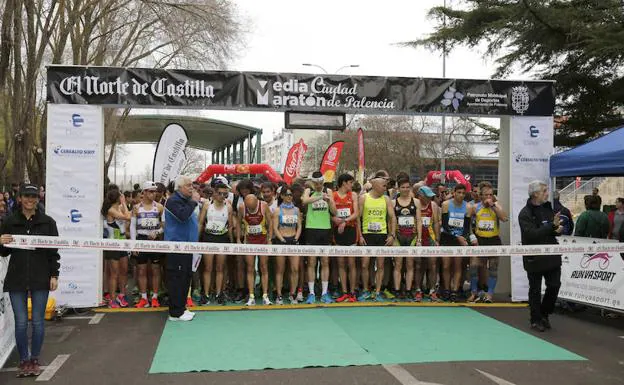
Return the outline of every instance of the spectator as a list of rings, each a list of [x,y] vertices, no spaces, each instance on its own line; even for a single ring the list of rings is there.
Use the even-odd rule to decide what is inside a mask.
[[[608,214],[610,224],[609,239],[618,239],[621,230],[624,226],[624,198],[621,197],[616,199],[616,204],[615,202],[616,209]]]
[[[599,194],[599,189],[597,188],[593,188],[592,193],[592,195],[598,198],[599,206],[598,208],[600,211],[600,207],[602,206],[602,199],[600,195]]]
[[[39,357],[44,338],[44,318],[49,292],[57,290],[60,263],[60,257],[57,249],[32,249],[10,248],[3,246],[13,242],[13,235],[35,235],[58,236],[56,222],[38,209],[38,202],[39,190],[35,185],[26,184],[21,189],[20,194],[22,201],[20,210],[15,212],[5,220],[0,231],[0,255],[4,257],[11,256],[6,277],[4,281],[4,291],[9,293],[15,324],[15,338],[20,360],[17,377],[36,376],[41,373],[39,362]],[[28,325],[29,321],[27,300],[30,295],[32,303],[32,337],[29,351]]]
[[[555,213],[560,213],[560,217],[561,225],[563,228],[562,235],[573,235],[574,225],[573,217],[569,209],[562,205],[560,201],[560,194],[558,190],[553,193],[553,209]]]
[[[586,210],[579,217],[576,224],[575,236],[584,237],[599,238],[606,239],[608,236],[610,227],[608,217],[606,213],[600,211],[600,203],[598,195],[587,195],[585,198],[585,206]]]
[[[530,323],[532,329],[542,332],[551,328],[548,316],[553,312],[560,286],[561,268],[561,255],[549,255],[547,256],[523,256],[523,264],[528,276],[529,284]],[[558,244],[556,236],[562,234],[563,228],[560,223],[560,213],[555,214],[548,200],[548,188],[546,183],[537,180],[530,183],[528,188],[529,198],[526,205],[520,212],[518,218],[521,234],[522,245],[541,245]],[[542,300],[541,296],[542,279],[545,281],[546,290]]]

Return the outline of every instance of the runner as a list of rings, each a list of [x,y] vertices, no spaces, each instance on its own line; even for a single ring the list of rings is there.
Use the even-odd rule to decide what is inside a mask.
[[[211,243],[231,243],[233,235],[233,210],[231,205],[227,200],[229,193],[230,186],[222,183],[224,181],[219,181],[214,187],[213,199],[204,201],[199,217],[200,241]],[[208,305],[211,301],[210,292],[215,255],[209,254],[204,254],[202,258],[203,260],[203,285],[204,293],[201,298],[200,305]],[[216,300],[219,305],[226,305],[226,298],[224,294],[224,268],[226,257],[224,254],[216,255],[215,276],[215,290]]]
[[[267,204],[272,213],[274,213],[278,206],[278,203],[276,197],[276,187],[274,183],[270,182],[264,182],[261,187],[262,198]]]
[[[497,201],[493,193],[493,186],[488,182],[483,182],[479,184],[480,194],[480,199],[474,211],[476,219],[476,233],[478,244],[482,246],[497,245],[502,245],[500,235],[499,222],[506,222],[508,218],[507,214],[502,207]],[[470,274],[471,294],[467,302],[482,302],[491,303],[496,285],[497,281],[497,274],[499,257],[470,257]],[[478,270],[481,265],[487,265],[487,294],[483,293],[477,293],[478,289]]]
[[[291,245],[297,245],[302,231],[302,218],[299,208],[294,205],[293,200],[293,192],[291,188],[287,186],[282,186],[280,192],[280,204],[273,214],[273,222],[275,238],[278,244]],[[288,256],[290,268],[289,275],[289,301],[292,305],[298,303],[295,292],[298,283],[300,258],[299,256]],[[280,255],[275,257],[276,263],[275,282],[277,294],[276,301],[276,305],[283,305],[282,291],[285,268],[285,256]]]
[[[354,182],[354,177],[348,174],[343,174],[338,177],[337,182],[338,190],[332,193],[336,208],[336,215],[331,217],[334,225],[334,237],[336,245],[345,246],[356,246],[360,231],[359,221],[358,196],[351,190]],[[342,295],[337,298],[336,302],[356,302],[357,269],[355,257],[337,257],[339,278],[342,291]],[[347,273],[345,267],[345,262],[348,266],[349,272],[349,276],[347,281]],[[348,285],[350,289],[348,292]]]
[[[133,209],[130,225],[130,235],[132,240],[161,240],[164,232],[162,218],[164,209],[162,205],[154,201],[154,196],[157,188],[153,181],[148,181],[143,184],[142,199]],[[135,253],[137,266],[137,279],[141,298],[136,305],[137,308],[160,307],[158,299],[158,294],[160,279],[160,259],[161,253],[157,253],[142,252],[140,253]],[[152,292],[151,303],[148,300],[147,292],[148,280],[147,266],[148,260],[150,263],[150,279]]]
[[[244,290],[246,278],[246,274],[244,257],[241,255],[237,255],[229,259],[228,263],[229,267],[229,271],[233,272],[233,276],[230,277],[231,281],[235,283],[236,293],[233,297],[233,302],[240,303],[246,298],[247,294]],[[238,211],[244,211],[244,205],[243,201],[245,197],[253,192],[254,188],[253,182],[249,179],[243,179],[237,183],[236,193],[233,198],[234,221],[235,219],[234,227],[237,231],[243,229],[243,225],[238,222]],[[244,234],[234,234],[237,238],[244,238]]]
[[[417,194],[418,198],[421,204],[422,232],[422,246],[439,246],[441,218],[440,217],[440,209],[433,200],[435,193],[427,186],[423,186],[418,187]],[[431,301],[436,302],[440,302],[436,289],[436,284],[438,280],[437,257],[430,257],[428,258],[415,258],[414,264],[415,266],[415,285],[416,291],[413,298],[417,302],[421,302],[423,298],[423,292],[427,292]],[[427,272],[427,279],[428,291],[423,287],[423,281],[425,274],[425,269]]]
[[[396,231],[396,219],[390,198],[385,194],[387,185],[387,177],[382,173],[378,172],[370,182],[372,187],[370,192],[364,195],[359,197],[359,205],[362,209],[361,213],[362,221],[362,230],[363,236],[360,240],[360,245],[377,246],[391,246],[394,241],[394,235]],[[369,269],[370,257],[361,257],[361,271],[363,291],[358,300],[363,302],[371,297],[369,290]],[[380,294],[384,273],[384,264],[385,258],[379,255],[376,259],[375,292],[372,297],[375,301],[384,301]]]
[[[411,186],[409,179],[404,177],[398,180],[399,189],[397,198],[391,202],[397,219],[398,227],[398,235],[397,239],[400,246],[420,246],[422,237],[421,202],[412,197]],[[405,290],[401,292],[401,280],[403,265],[403,257],[394,257],[394,267],[393,271],[394,289],[393,295],[403,299],[407,298],[404,291],[411,293],[414,278],[414,258],[407,258],[406,263],[405,286]],[[420,285],[416,288],[420,291]]]
[[[127,223],[131,218],[131,213],[127,208],[125,197],[117,190],[110,190],[102,206],[101,214],[106,218],[106,223],[108,230],[108,238],[119,239],[126,239],[125,234]],[[110,301],[109,306],[112,308],[127,307],[128,303],[126,299],[126,290],[128,267],[128,254],[124,251],[104,251],[104,258],[109,261],[109,284],[108,289],[112,291],[118,289],[117,295]]]
[[[473,208],[471,204],[467,203],[464,199],[466,191],[466,186],[462,184],[457,184],[454,188],[454,197],[442,203],[442,225],[441,240],[440,244],[443,246],[468,246],[469,242],[476,245],[476,237],[469,237],[470,233],[472,212]],[[458,294],[462,277],[462,258],[456,257],[442,257],[443,295],[443,299],[453,302],[457,301]],[[453,278],[451,282],[451,274]]]
[[[243,235],[245,244],[271,244],[272,234],[273,230],[270,210],[265,202],[261,201],[253,194],[248,194],[244,199],[243,206],[239,209],[237,227],[237,243],[241,243],[240,235]],[[255,284],[255,255],[246,255],[244,257],[246,268],[246,274],[249,297],[246,306],[255,306],[255,298],[254,294]],[[262,297],[263,305],[270,305],[272,304],[268,297],[268,282],[269,278],[268,267],[268,256],[259,256],[259,266],[261,275]],[[241,225],[244,225],[244,230],[240,229]]]
[[[307,208],[306,212],[305,233],[306,244],[326,246],[330,244],[331,220],[329,215],[336,215],[336,210],[331,190],[324,189],[323,185],[324,179],[322,173],[317,171],[312,174],[312,180],[313,188],[306,188],[302,198],[302,202]],[[315,284],[317,260],[317,256],[309,256],[307,263],[307,273],[309,293],[306,303],[311,304],[315,303],[316,299],[315,292]],[[321,302],[326,303],[331,303],[334,301],[328,293],[329,279],[329,257],[321,257],[321,279],[322,289]]]
[[[306,218],[305,207],[302,202],[303,194],[305,190],[303,183],[295,182],[291,187],[293,194],[293,202],[296,207],[298,207],[302,218],[302,223],[305,223]],[[306,271],[304,258],[299,258],[299,274],[297,282],[297,292],[296,301],[301,304],[304,300],[303,292],[303,288],[305,283],[305,273]],[[306,244],[305,239],[305,231],[302,230],[301,235],[299,239],[299,244]]]

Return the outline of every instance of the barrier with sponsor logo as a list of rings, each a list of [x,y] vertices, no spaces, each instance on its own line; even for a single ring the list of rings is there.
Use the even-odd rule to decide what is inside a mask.
[[[4,279],[7,271],[10,257],[8,258],[0,258],[0,330],[2,331],[0,334],[0,367],[1,369],[11,353],[15,345],[14,332],[14,321],[11,303],[10,304],[9,294],[3,292]]]
[[[571,253],[564,254],[562,258],[561,288],[559,294],[559,298],[594,306],[624,311],[624,253],[601,250],[599,246],[598,251]],[[617,245],[617,241],[601,239],[574,237],[561,237],[560,241],[564,246],[574,243],[582,246],[599,244],[610,245]]]

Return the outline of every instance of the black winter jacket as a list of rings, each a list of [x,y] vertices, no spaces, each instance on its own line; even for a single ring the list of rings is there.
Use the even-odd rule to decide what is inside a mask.
[[[5,247],[0,244],[0,255],[4,257],[11,256],[4,284],[3,291],[49,290],[50,278],[59,276],[60,256],[57,249],[37,249],[31,250]],[[50,217],[37,209],[31,219],[27,219],[21,211],[16,211],[5,219],[0,230],[0,234],[58,236],[56,222]]]
[[[523,245],[559,244],[556,238],[557,233],[553,229],[554,212],[549,201],[540,206],[534,206],[529,199],[526,206],[520,212],[518,218],[521,231],[521,239]],[[562,265],[561,255],[555,255],[553,256],[523,256],[523,263],[524,267],[527,272],[537,272],[553,270]]]

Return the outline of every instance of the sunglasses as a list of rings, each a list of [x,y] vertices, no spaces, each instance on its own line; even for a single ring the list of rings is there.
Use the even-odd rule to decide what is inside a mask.
[[[293,195],[292,193],[286,193],[284,194],[283,195],[283,196],[290,197],[294,196]]]
[[[223,197],[228,197],[229,195],[229,193],[227,192],[221,192],[217,194]]]
[[[38,198],[38,194],[23,194],[22,197],[25,198]]]

